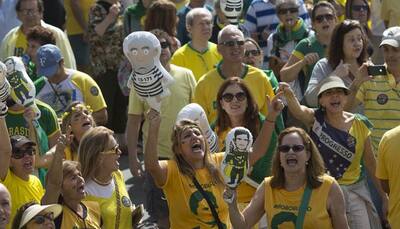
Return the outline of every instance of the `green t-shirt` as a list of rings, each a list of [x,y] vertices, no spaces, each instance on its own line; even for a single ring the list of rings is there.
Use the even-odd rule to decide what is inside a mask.
[[[314,34],[312,36],[302,39],[296,46],[292,54],[301,60],[304,59],[304,56],[310,53],[314,52],[318,53],[320,59],[324,58],[326,53],[326,47],[319,42],[316,38]],[[316,63],[315,63],[311,65],[306,65],[304,69],[303,70],[306,77],[305,85],[308,85],[308,83],[312,73],[312,71]]]
[[[41,112],[41,115],[38,121],[39,125],[36,127],[37,131],[37,142],[39,145],[40,156],[49,150],[48,139],[50,137],[60,130],[56,114],[52,108],[46,104],[38,100],[35,100],[36,104]],[[12,136],[17,135],[21,135],[29,138],[29,130],[28,125],[25,120],[23,116],[25,110],[17,111],[12,111],[10,108],[6,117],[6,121],[9,135]],[[39,169],[39,177],[42,183],[44,183],[45,173],[46,175],[46,170],[42,169]]]

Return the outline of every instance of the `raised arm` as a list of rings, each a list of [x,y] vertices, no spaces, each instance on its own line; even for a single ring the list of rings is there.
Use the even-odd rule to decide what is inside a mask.
[[[235,190],[226,189],[224,193],[224,198],[228,204],[229,215],[231,223],[234,229],[245,229],[250,228],[258,222],[265,212],[264,207],[265,189],[265,185],[263,181],[259,186],[250,203],[241,214],[239,210],[237,203],[237,195]],[[233,199],[232,197],[233,194]]]
[[[364,64],[360,67],[355,75],[355,78],[350,86],[350,93],[347,97],[347,104],[346,104],[344,109],[348,111],[352,110],[362,102],[356,98],[359,89],[363,83],[367,81],[372,79],[372,76],[368,75],[368,69],[367,71],[368,64],[366,63],[362,63]]]
[[[142,121],[142,115],[130,114],[128,114],[127,129],[126,133],[127,139],[126,143],[127,142],[129,157],[129,164],[130,170],[133,176],[142,176],[142,172],[141,165],[138,158],[137,153],[137,145],[139,136],[140,126],[140,125]]]
[[[332,185],[328,195],[327,206],[331,221],[334,229],[347,229],[349,228],[347,219],[346,214],[345,203],[343,194],[339,186],[335,181]]]
[[[52,162],[48,171],[46,186],[46,190],[45,194],[42,199],[42,204],[53,204],[58,203],[58,199],[61,192],[62,186],[63,174],[62,167],[62,163],[65,149],[67,145],[69,145],[72,139],[72,135],[68,134],[71,132],[69,126],[69,130],[67,131],[67,135],[61,135],[58,139],[58,143],[57,143],[54,155]]]
[[[167,176],[167,167],[160,164],[158,160],[158,138],[161,119],[160,115],[156,110],[151,109],[146,115],[146,119],[147,119],[149,123],[148,134],[147,142],[146,142],[144,158],[145,164],[145,168],[152,176],[155,182],[159,187],[163,186],[166,182]]]
[[[1,109],[7,106],[0,101],[0,178],[3,182],[7,174],[9,168],[12,151],[10,140],[5,119],[5,116],[7,112],[7,109],[5,109],[5,113],[2,112]]]
[[[306,65],[310,65],[318,61],[319,57],[317,53],[310,53],[306,55],[305,55],[303,59],[301,59],[297,57],[292,53],[288,61],[283,67],[280,72],[281,80],[284,82],[291,82],[297,79],[300,72]]]
[[[283,91],[284,95],[286,99],[288,108],[289,110],[292,114],[296,114],[296,118],[297,118],[303,122],[307,127],[312,125],[314,121],[314,110],[305,106],[301,105],[300,104],[289,85],[287,83],[281,82],[279,87],[279,91]]]
[[[253,152],[249,156],[249,162],[250,166],[256,163],[258,159],[259,159],[267,152],[272,134],[275,128],[275,123],[276,119],[279,115],[284,107],[284,105],[280,98],[283,92],[278,92],[271,101],[268,95],[266,99],[269,112],[265,120],[262,128],[253,146]]]

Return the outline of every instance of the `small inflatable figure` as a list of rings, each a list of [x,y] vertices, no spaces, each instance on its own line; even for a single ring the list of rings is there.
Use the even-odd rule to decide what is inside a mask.
[[[249,168],[249,164],[248,155],[251,151],[252,146],[253,142],[253,138],[251,132],[247,129],[243,127],[236,127],[231,130],[227,135],[225,142],[225,146],[226,148],[223,160],[221,164],[221,169],[226,185],[231,188],[235,189],[246,175]]]
[[[243,7],[243,0],[220,0],[220,5],[221,11],[222,11],[229,22],[230,24],[237,25],[239,24],[239,19],[242,13]]]
[[[142,31],[132,33],[125,38],[123,44],[123,50],[125,55],[128,59],[132,66],[132,72],[127,83],[129,88],[134,88],[139,97],[147,102],[149,106],[159,112],[160,112],[162,98],[171,95],[168,86],[174,82],[174,80],[165,68],[161,64],[159,59],[161,52],[161,46],[159,41],[155,35],[149,32]]]
[[[7,70],[5,64],[2,62],[0,62],[0,117],[2,117],[6,115],[7,113],[6,99],[7,99],[10,93],[10,86],[6,78],[6,74]]]
[[[204,110],[203,109],[199,104],[195,103],[192,103],[187,105],[181,109],[177,116],[177,120],[176,121],[178,122],[184,119],[188,119],[199,123],[199,126],[202,131],[206,137],[209,148],[211,153],[219,152],[218,149],[218,140],[217,136],[214,132],[210,127],[207,117]]]
[[[6,67],[6,77],[11,87],[11,97],[16,103],[21,105],[25,107],[32,107],[36,115],[36,120],[40,118],[40,111],[36,105],[35,102],[36,89],[32,81],[26,72],[25,67],[20,57],[12,56],[5,59],[4,63]]]

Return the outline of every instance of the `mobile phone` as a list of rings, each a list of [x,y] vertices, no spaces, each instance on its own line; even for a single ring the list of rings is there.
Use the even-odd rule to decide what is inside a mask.
[[[383,65],[371,65],[367,67],[368,73],[368,74],[372,76],[385,75],[387,74],[386,67]]]

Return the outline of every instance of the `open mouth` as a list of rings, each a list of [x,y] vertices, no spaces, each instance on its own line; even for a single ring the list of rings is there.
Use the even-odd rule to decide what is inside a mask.
[[[192,149],[194,152],[197,151],[201,151],[202,149],[201,144],[200,143],[196,143],[192,145]]]
[[[92,125],[90,121],[86,121],[88,122],[84,122],[82,125],[82,127],[91,127]]]
[[[287,25],[291,25],[290,26],[294,25],[294,20],[295,19],[289,18],[285,20]]]
[[[23,163],[23,168],[26,170],[32,170],[33,168],[33,163],[30,159],[29,161],[27,161]]]
[[[7,221],[6,217],[3,213],[0,217],[0,225],[5,225]]]
[[[84,184],[80,185],[79,185],[77,189],[78,193],[83,194],[85,194]]]
[[[296,160],[298,159],[290,158],[286,160],[287,165],[292,166],[293,166],[297,165],[298,161]]]
[[[333,107],[339,107],[341,103],[339,102],[333,102],[329,104]]]

